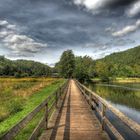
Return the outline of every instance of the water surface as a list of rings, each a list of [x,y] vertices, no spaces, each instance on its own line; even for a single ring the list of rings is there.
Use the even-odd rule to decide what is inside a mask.
[[[140,124],[140,83],[116,83],[108,84],[100,83],[96,84],[92,83],[89,83],[85,85],[88,86],[91,90],[95,92],[100,96],[107,100],[109,102],[114,106],[124,113],[126,115],[132,119]]]

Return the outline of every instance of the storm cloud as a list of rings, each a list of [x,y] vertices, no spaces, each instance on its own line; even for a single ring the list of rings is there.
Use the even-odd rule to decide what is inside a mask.
[[[95,14],[99,14],[98,13],[107,11],[111,13],[112,11],[113,13],[113,9],[118,9],[123,8],[123,11],[128,11],[128,15],[135,15],[137,13],[139,1],[137,0],[74,0],[74,3],[77,5],[86,7],[87,9]],[[130,10],[127,9],[127,6],[128,8],[131,4]]]
[[[140,43],[138,37],[140,33],[138,23],[140,14],[139,11],[139,0],[13,0],[0,0],[0,55],[5,55],[11,58],[18,58],[31,59],[49,63],[53,63],[57,61],[63,51],[68,49],[72,49],[76,55],[89,55],[95,59],[102,57],[107,54],[116,51],[118,51],[133,47]]]

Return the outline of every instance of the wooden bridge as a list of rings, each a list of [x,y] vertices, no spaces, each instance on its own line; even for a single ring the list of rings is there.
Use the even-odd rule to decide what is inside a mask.
[[[107,102],[96,94],[77,81],[75,80],[70,80],[66,83],[37,107],[22,120],[16,125],[3,135],[2,140],[10,140],[14,138],[38,113],[43,108],[45,108],[45,114],[42,118],[39,123],[34,130],[28,140],[33,140],[37,139],[42,140],[79,140],[77,139],[84,140],[102,140],[115,139],[122,140],[127,139],[127,134],[123,134],[114,123],[109,120],[108,114],[113,113],[117,117],[115,121],[119,124],[121,122],[126,130],[128,130],[128,136],[131,130],[131,134],[135,135],[134,138],[140,140],[140,125],[135,122],[126,116]],[[44,129],[43,133],[40,133],[40,129]]]
[[[54,115],[49,126],[48,127],[50,132],[45,131],[43,135],[41,136],[40,140],[44,140],[48,139],[55,140],[70,140],[68,139],[75,140],[91,140],[91,139],[96,137],[96,140],[104,140],[108,139],[107,134],[103,131],[100,123],[89,107],[89,106],[84,97],[80,92],[80,91],[73,80],[71,80],[69,86],[68,90],[62,104],[58,113]],[[57,119],[56,117],[57,115]]]

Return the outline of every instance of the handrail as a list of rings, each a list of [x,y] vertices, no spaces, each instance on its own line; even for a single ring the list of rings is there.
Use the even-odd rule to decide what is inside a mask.
[[[41,111],[45,106],[46,108],[45,114],[37,126],[34,130],[32,134],[29,139],[30,140],[34,140],[34,138],[38,135],[39,131],[40,128],[45,124],[46,127],[48,124],[49,114],[53,108],[57,103],[57,102],[64,92],[64,95],[67,91],[69,81],[67,79],[67,82],[66,82],[60,87],[52,94],[39,105],[31,112],[27,115],[18,123],[5,133],[0,139],[3,140],[10,140],[14,138],[30,121],[36,116],[39,111]],[[53,99],[55,99],[51,105],[50,109],[48,106],[49,101],[55,96],[57,97]]]
[[[79,82],[80,81],[75,80],[77,85],[81,91],[82,93],[88,101],[89,104],[96,109],[96,110],[101,117],[102,125],[103,130],[105,126],[105,123],[111,130],[116,138],[120,140],[120,139],[124,140],[124,139],[121,135],[116,129],[113,125],[108,119],[106,116],[106,110],[108,109],[113,113],[124,123],[132,130],[138,135],[140,135],[140,125],[134,121],[130,118],[129,118],[120,111],[107,102],[106,100],[102,98],[94,92],[89,89]],[[102,111],[99,110],[99,108],[97,108],[97,102],[101,104]]]

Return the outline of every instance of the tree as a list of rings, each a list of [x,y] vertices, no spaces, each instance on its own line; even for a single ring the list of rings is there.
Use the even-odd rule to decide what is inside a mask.
[[[83,56],[85,57],[76,57],[75,60],[75,70],[74,74],[75,78],[77,78],[80,82],[84,82],[89,80],[94,77],[94,63],[93,59],[88,56]]]
[[[57,65],[57,66],[59,70],[59,72],[62,77],[69,78],[73,77],[73,75],[75,67],[75,57],[72,51],[73,50],[67,50],[66,52],[65,50],[61,56],[60,61]]]

